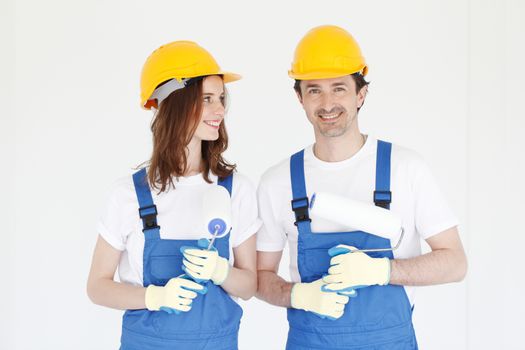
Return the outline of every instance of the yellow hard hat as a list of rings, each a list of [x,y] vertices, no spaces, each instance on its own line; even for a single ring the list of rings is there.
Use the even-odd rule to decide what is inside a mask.
[[[175,41],[160,47],[153,52],[147,59],[143,67],[141,75],[141,104],[143,108],[149,109],[157,103],[150,100],[153,93],[159,84],[175,78],[180,83],[185,79],[211,75],[221,75],[225,83],[241,79],[240,75],[228,72],[222,71],[217,63],[210,53],[194,42],[188,41]]]
[[[350,33],[339,27],[331,25],[325,25],[311,29],[301,40],[296,48],[291,69],[288,73],[290,77],[299,80],[328,79],[356,73],[360,72],[363,76],[367,74],[368,69],[365,60],[357,43]]]

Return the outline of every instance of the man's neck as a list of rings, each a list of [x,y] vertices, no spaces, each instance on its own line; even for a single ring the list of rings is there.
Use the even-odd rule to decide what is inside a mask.
[[[326,162],[339,162],[350,158],[356,154],[363,146],[366,140],[366,136],[361,134],[358,129],[354,132],[343,135],[340,137],[323,137],[317,138],[313,148],[314,155],[319,159]]]

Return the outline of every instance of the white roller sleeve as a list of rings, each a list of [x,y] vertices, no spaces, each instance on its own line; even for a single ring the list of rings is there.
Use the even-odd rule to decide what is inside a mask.
[[[232,213],[230,196],[227,190],[223,186],[215,185],[209,188],[203,195],[202,206],[204,232],[207,232],[211,234],[215,233],[214,226],[215,228],[217,224],[220,228],[217,237],[225,236],[230,230],[231,226],[231,219]]]
[[[313,218],[318,217],[343,225],[348,230],[359,230],[389,239],[394,239],[399,237],[402,223],[400,219],[389,210],[345,197],[325,192],[317,192],[312,197],[310,205],[310,213]]]

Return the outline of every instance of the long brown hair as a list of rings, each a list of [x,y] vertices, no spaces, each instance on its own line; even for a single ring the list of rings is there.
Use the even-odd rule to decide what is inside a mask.
[[[202,110],[203,79],[199,79],[193,83],[172,93],[161,103],[150,127],[153,135],[153,151],[149,164],[148,179],[151,186],[161,192],[165,191],[170,186],[174,186],[173,177],[180,177],[184,175],[188,166],[186,152],[187,146],[190,142],[200,121]],[[219,129],[219,138],[214,141],[202,141],[202,156],[203,164],[202,175],[206,182],[211,183],[210,172],[220,177],[225,177],[231,174],[235,169],[237,165],[228,163],[223,159],[222,154],[228,147],[228,136],[223,119]]]

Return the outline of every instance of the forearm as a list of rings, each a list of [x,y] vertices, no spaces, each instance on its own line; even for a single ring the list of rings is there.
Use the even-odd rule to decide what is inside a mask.
[[[464,278],[467,268],[467,261],[463,250],[449,249],[438,249],[417,257],[406,259],[397,259],[391,260],[391,265],[390,284],[413,286],[423,286],[441,284],[460,281]]]
[[[93,303],[112,308],[122,310],[127,310],[142,309],[146,308],[145,301],[145,294],[146,288],[139,286],[134,286],[129,284],[116,282],[116,281],[101,278],[96,280],[88,282],[87,291],[89,297]]]
[[[231,295],[242,298],[243,300],[247,300],[254,296],[257,288],[257,276],[255,272],[246,269],[242,269],[235,267],[231,267],[227,278],[221,285],[222,288]]]
[[[258,285],[256,297],[273,305],[285,307],[291,307],[291,290],[293,286],[293,283],[287,282],[273,271],[259,270],[257,275]]]

